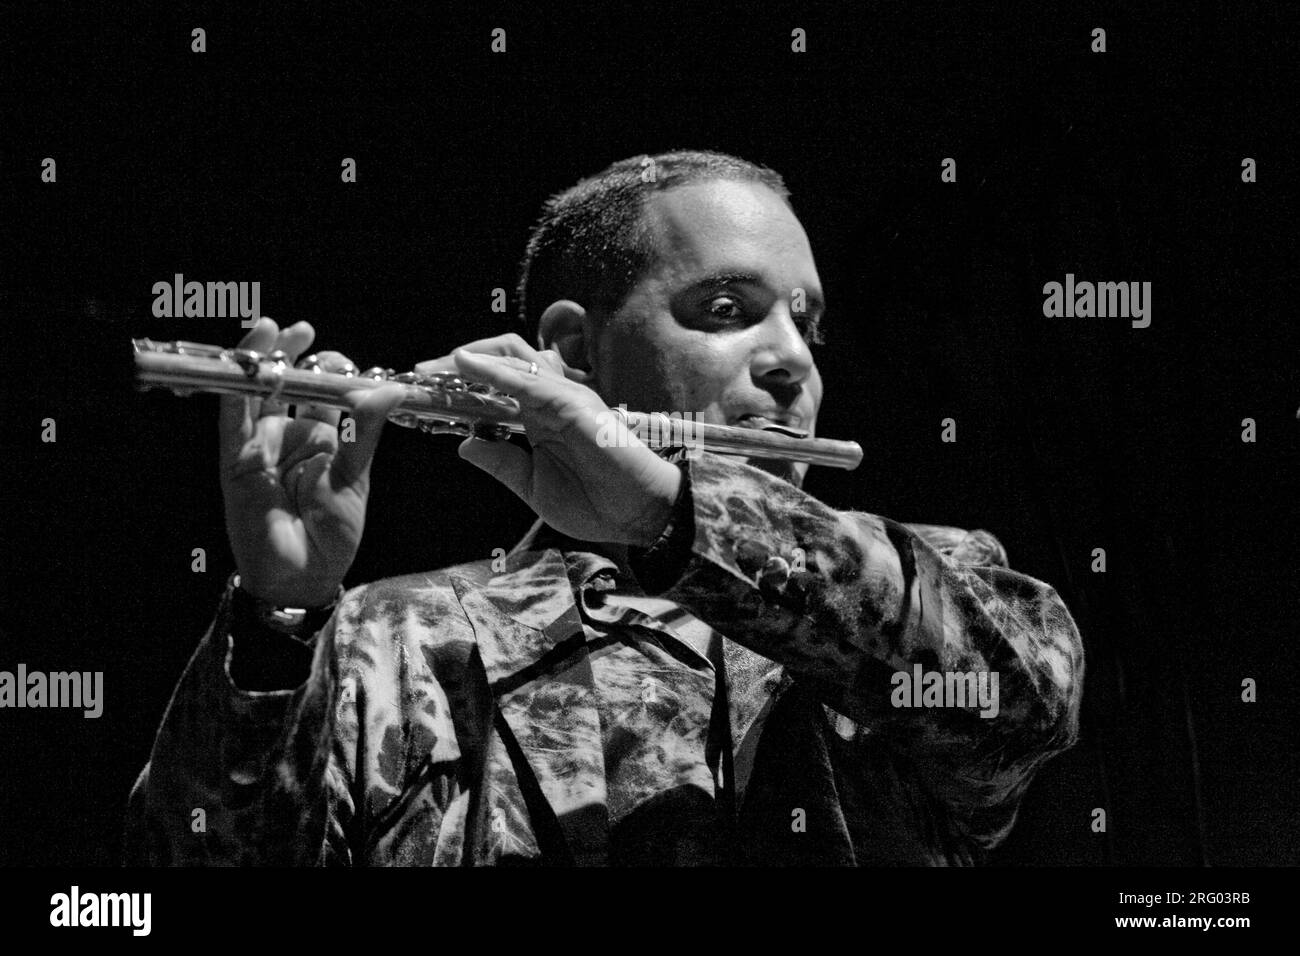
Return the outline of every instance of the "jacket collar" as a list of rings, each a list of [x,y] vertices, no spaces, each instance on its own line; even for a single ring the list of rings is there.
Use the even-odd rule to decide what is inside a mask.
[[[598,574],[608,570],[613,570],[620,574],[630,575],[626,545],[580,541],[563,534],[539,519],[509,553],[508,557],[528,552],[544,551],[554,549],[563,555],[572,587],[576,590]]]

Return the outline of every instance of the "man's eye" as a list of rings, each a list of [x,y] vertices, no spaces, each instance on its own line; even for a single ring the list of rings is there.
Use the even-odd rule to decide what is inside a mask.
[[[708,307],[710,314],[720,318],[739,318],[743,316],[743,311],[740,305],[733,297],[721,296],[710,300]]]

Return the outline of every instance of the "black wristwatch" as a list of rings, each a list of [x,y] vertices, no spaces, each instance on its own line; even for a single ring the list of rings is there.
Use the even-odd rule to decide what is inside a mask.
[[[260,599],[241,588],[240,575],[236,572],[229,577],[227,587],[230,594],[232,614],[236,629],[247,634],[268,632],[292,638],[304,644],[309,643],[316,633],[328,622],[344,593],[344,587],[340,585],[333,601],[326,605],[313,608],[282,607]]]
[[[689,463],[684,460],[677,463],[682,473],[682,482],[667,525],[656,541],[647,548],[629,548],[629,562],[635,575],[647,593],[654,594],[662,592],[672,586],[685,570],[691,558],[695,535],[694,516],[694,504],[691,488]]]

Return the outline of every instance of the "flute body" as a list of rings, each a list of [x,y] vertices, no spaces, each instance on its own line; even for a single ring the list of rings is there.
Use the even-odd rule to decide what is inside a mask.
[[[471,435],[490,440],[526,433],[516,399],[451,373],[422,374],[373,368],[354,375],[326,372],[313,365],[294,367],[282,352],[263,353],[181,341],[161,342],[133,338],[136,384],[141,388],[166,388],[181,396],[198,392],[253,396],[294,404],[312,404],[347,410],[346,392],[394,383],[406,385],[407,396],[388,419],[395,424],[437,434]],[[779,425],[751,428],[706,423],[675,415],[618,410],[610,410],[621,417],[629,430],[652,448],[680,447],[736,456],[784,460],[849,469],[857,468],[863,455],[857,442],[810,437]]]

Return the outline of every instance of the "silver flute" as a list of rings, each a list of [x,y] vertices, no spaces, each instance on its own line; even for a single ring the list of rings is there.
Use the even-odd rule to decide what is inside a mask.
[[[138,388],[165,388],[180,396],[200,392],[258,397],[287,404],[309,404],[348,410],[347,392],[394,383],[406,386],[406,397],[388,418],[395,424],[434,434],[453,434],[497,441],[526,432],[517,400],[482,383],[468,382],[455,373],[400,373],[377,367],[360,372],[326,372],[311,356],[294,365],[283,351],[262,352],[180,341],[160,342],[145,338],[132,340]],[[736,456],[784,460],[853,470],[860,464],[863,452],[856,442],[809,437],[807,432],[757,418],[750,427],[711,424],[674,414],[635,412],[621,408],[610,410],[621,417],[627,428],[652,449],[685,448]]]

